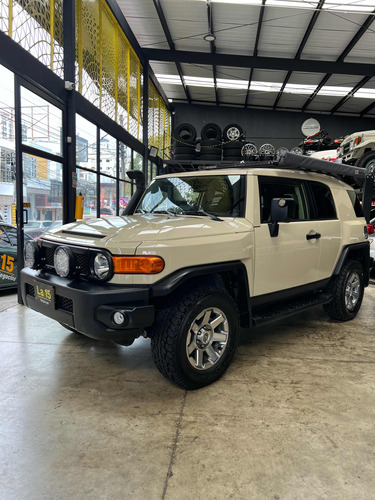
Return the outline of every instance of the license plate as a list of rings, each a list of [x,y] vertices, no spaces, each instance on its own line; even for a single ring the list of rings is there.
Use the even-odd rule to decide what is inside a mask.
[[[35,282],[34,288],[35,290],[35,299],[45,305],[50,307],[54,307],[55,303],[55,296],[54,287],[50,285],[47,285]]]

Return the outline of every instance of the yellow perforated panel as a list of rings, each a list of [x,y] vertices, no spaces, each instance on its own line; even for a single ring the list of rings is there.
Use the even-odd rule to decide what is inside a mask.
[[[171,115],[162,97],[150,79],[149,82],[149,113],[148,120],[149,131],[148,135],[149,142],[149,146],[154,146],[159,148],[159,156],[163,158],[169,158],[170,136],[170,131]]]
[[[111,118],[116,121],[137,139],[142,140],[142,77],[143,69],[138,58],[130,45],[113,14],[104,0],[77,0],[76,5],[77,12],[76,19],[76,51],[78,91]]]
[[[18,43],[31,54],[61,77],[63,76],[63,0],[23,0],[18,2],[9,0],[0,1],[0,30],[9,35],[14,41]]]

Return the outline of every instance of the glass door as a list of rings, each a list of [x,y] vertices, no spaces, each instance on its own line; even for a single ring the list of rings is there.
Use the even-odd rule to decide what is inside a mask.
[[[0,289],[15,287],[17,283],[17,255],[16,220],[16,159],[15,136],[15,108],[14,85],[14,74],[0,64]]]
[[[18,240],[23,247],[24,240],[31,238],[36,240],[45,230],[62,225],[64,210],[63,180],[64,148],[64,105],[17,76],[16,87],[16,111],[18,131],[17,138],[17,159],[21,167],[17,169],[17,198],[23,215],[18,217]],[[19,250],[18,255],[19,270],[23,268],[23,253]]]

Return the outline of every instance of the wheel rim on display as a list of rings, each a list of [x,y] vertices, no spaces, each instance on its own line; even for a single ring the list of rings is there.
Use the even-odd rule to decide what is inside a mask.
[[[301,155],[303,155],[303,150],[299,147],[296,147],[292,148],[290,152],[294,154]]]
[[[256,146],[252,143],[247,143],[242,147],[241,152],[242,156],[253,156],[257,155],[257,150]]]
[[[227,132],[227,136],[229,140],[233,141],[238,139],[240,136],[240,132],[238,128],[236,127],[230,127]]]
[[[229,335],[229,324],[226,316],[223,311],[217,308],[207,308],[200,312],[191,324],[188,333],[186,343],[186,352],[189,363],[196,369],[202,371],[207,370],[217,364],[222,358],[228,343]]]
[[[349,276],[346,283],[345,292],[345,305],[348,311],[353,311],[358,303],[360,297],[361,285],[360,278],[357,272],[352,272]]]
[[[260,148],[259,150],[259,154],[263,156],[274,156],[275,154],[275,148],[270,144],[263,144]]]

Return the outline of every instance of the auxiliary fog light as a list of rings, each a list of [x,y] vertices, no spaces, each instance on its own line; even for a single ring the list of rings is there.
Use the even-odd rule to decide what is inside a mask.
[[[72,269],[72,265],[73,255],[71,249],[66,247],[58,247],[54,254],[54,265],[56,272],[59,276],[64,278],[68,276]]]
[[[118,311],[114,313],[113,317],[113,321],[115,324],[120,326],[121,325],[125,322],[126,318],[125,314],[123,312],[119,311]]]
[[[28,241],[25,243],[24,250],[24,263],[26,267],[29,267],[35,269],[37,268],[39,263],[40,263],[40,250],[38,244],[34,241]]]

